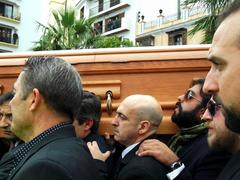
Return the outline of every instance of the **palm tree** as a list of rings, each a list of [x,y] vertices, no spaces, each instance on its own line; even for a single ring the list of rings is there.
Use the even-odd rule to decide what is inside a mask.
[[[204,43],[204,44],[213,42],[212,41],[212,39],[217,27],[217,18],[222,11],[223,11],[224,7],[230,3],[231,3],[231,0],[183,0],[182,5],[187,6],[193,7],[193,6],[198,4],[202,5],[205,11],[210,13],[209,14],[209,15],[203,17],[196,21],[193,25],[194,25],[193,29],[188,32],[190,33],[188,34],[193,35],[199,31],[203,31],[204,32],[204,36],[202,42],[200,43]]]
[[[82,18],[78,20],[75,17],[75,11],[72,9],[67,9],[59,11],[54,11],[52,12],[54,19],[54,24],[48,24],[48,26],[46,26],[38,22],[38,28],[42,28],[43,29],[43,33],[39,41],[35,42],[35,46],[32,50],[53,50],[70,49],[89,48],[93,45],[92,44],[88,42],[93,42],[96,35],[94,32],[92,25],[94,21],[94,19],[86,19]]]

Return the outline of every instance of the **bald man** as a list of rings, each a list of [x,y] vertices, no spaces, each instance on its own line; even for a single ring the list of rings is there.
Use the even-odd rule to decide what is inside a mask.
[[[104,179],[125,180],[129,179],[152,180],[161,180],[166,179],[166,167],[151,157],[138,157],[136,153],[142,141],[149,138],[154,138],[154,135],[157,131],[159,125],[162,119],[162,110],[160,105],[154,97],[147,95],[131,95],[126,98],[119,106],[116,112],[116,116],[112,122],[114,138],[118,142],[126,147],[123,151],[119,160],[117,163],[112,175],[110,179],[104,173],[104,163],[100,163],[100,161],[104,162],[107,158],[110,152],[105,153],[101,153],[96,142],[88,143],[88,146],[93,156],[97,163],[99,170],[102,174],[102,178]]]

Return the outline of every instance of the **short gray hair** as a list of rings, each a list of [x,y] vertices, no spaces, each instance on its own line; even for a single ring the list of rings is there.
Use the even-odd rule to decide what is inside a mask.
[[[63,59],[54,57],[45,57],[39,56],[37,57],[31,57],[26,61],[25,66],[23,70],[24,73],[21,80],[22,92],[22,99],[26,99],[31,91],[35,88],[37,88],[44,99],[47,105],[55,111],[61,114],[66,115],[72,119],[75,112],[77,108],[81,106],[82,92],[82,86],[80,76],[76,70],[71,64],[64,61]]]

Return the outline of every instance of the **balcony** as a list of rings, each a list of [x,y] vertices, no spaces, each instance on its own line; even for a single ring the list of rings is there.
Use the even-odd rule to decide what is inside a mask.
[[[111,18],[106,20],[105,32],[107,32],[121,27],[121,18],[120,20],[117,16],[116,18]]]
[[[16,4],[9,4],[1,2],[0,3],[0,19],[7,21],[13,22],[17,22],[19,23],[21,15],[19,11],[19,6]]]
[[[7,28],[3,27],[0,27],[0,44],[6,46],[13,47],[17,47],[18,45],[18,40],[19,38],[17,33],[12,29]]]
[[[112,18],[105,20],[106,23],[105,27],[104,31],[105,30],[102,34],[104,36],[112,35],[115,34],[120,33],[126,31],[128,31],[129,30],[128,23],[127,19],[124,17],[120,17],[122,18],[110,19]]]
[[[0,20],[1,20],[13,23],[18,23],[16,24],[20,23],[20,17],[21,19],[20,14],[19,12],[19,15],[11,17],[9,17],[5,16],[0,13]]]
[[[166,16],[161,15],[156,19],[152,21],[146,22],[142,24],[143,26],[140,34],[151,32],[159,29],[168,28],[182,23],[189,22],[193,20],[197,20],[199,18],[207,15],[207,12],[201,7],[195,7],[190,9],[188,8],[182,9],[182,11],[181,15],[177,14],[177,13],[172,15]]]
[[[98,17],[103,16],[115,11],[126,7],[130,5],[127,3],[121,2],[121,0],[109,0],[111,1],[107,1],[103,3],[101,3],[97,6],[93,8],[90,9],[89,14],[90,17]]]

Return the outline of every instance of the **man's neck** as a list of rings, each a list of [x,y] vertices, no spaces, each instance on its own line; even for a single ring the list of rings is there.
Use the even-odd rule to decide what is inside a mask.
[[[124,146],[128,147],[132,145],[132,144],[136,144],[141,142],[148,138],[150,136],[156,133],[156,131],[151,131],[147,133],[142,135],[138,136],[135,141],[134,141],[130,144]]]
[[[65,122],[71,122],[71,120],[67,117],[59,115],[55,113],[47,112],[44,113],[39,116],[36,116],[36,117],[33,122],[32,131],[33,129],[32,133],[29,134],[29,136],[25,136],[24,142],[26,142],[30,141],[34,138],[38,136],[38,135],[51,128],[52,127]]]

